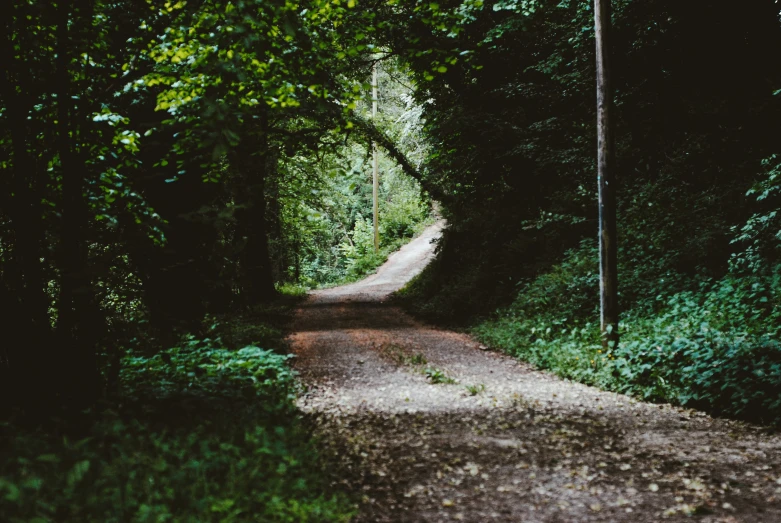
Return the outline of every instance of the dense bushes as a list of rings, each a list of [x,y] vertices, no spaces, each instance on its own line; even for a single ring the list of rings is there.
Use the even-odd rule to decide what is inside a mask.
[[[664,228],[647,230],[648,212],[640,205],[628,205],[624,216],[625,234],[620,247],[621,300],[624,310],[620,327],[622,339],[617,350],[604,351],[598,332],[598,267],[595,241],[585,240],[579,248],[568,251],[562,262],[522,285],[512,306],[498,311],[493,318],[478,325],[474,331],[483,340],[559,375],[650,400],[670,402],[705,409],[711,412],[781,425],[781,264],[777,263],[781,229],[778,218],[777,166],[771,161],[766,161],[767,171],[748,195],[756,195],[756,203],[746,208],[755,211],[742,226],[733,226],[733,254],[720,262],[730,269],[721,277],[709,276],[704,267],[693,275],[674,270],[681,257],[692,250],[664,248],[669,232]],[[711,266],[719,266],[719,260],[710,260]]]
[[[122,382],[125,393],[119,406],[83,416],[78,424],[55,421],[35,430],[21,420],[0,424],[0,519],[11,522],[32,521],[312,521],[347,521],[352,508],[342,495],[329,491],[326,477],[305,423],[295,416],[292,400],[296,385],[285,356],[253,346],[228,351],[218,339],[188,339],[179,346],[149,357],[141,355],[128,356],[123,368]]]
[[[676,403],[706,409],[713,412],[777,423],[781,421],[781,306],[781,266],[776,266],[768,276],[729,275],[719,280],[701,280],[696,290],[651,296],[624,313],[621,324],[622,342],[616,350],[603,351],[597,324],[598,312],[593,304],[597,292],[596,261],[590,248],[570,252],[566,262],[522,288],[514,305],[476,327],[475,332],[481,340],[565,377],[650,400]],[[578,270],[584,257],[588,259],[591,271]]]
[[[663,247],[669,233],[663,228],[646,230],[647,213],[641,205],[628,205],[624,216],[625,232],[619,250],[621,282],[620,298],[622,306],[621,343],[617,349],[604,351],[598,331],[598,272],[596,242],[585,239],[579,248],[568,251],[561,262],[522,285],[512,306],[497,311],[493,318],[476,325],[475,332],[482,340],[562,376],[653,401],[670,402],[772,424],[781,424],[781,266],[778,262],[779,228],[774,209],[780,204],[773,183],[776,171],[773,167],[750,194],[757,193],[759,208],[742,226],[731,227],[735,235],[731,257],[720,262],[730,268],[723,276],[713,277],[702,267],[694,275],[674,270],[686,249],[672,250]],[[712,267],[718,265],[720,260],[711,260]]]

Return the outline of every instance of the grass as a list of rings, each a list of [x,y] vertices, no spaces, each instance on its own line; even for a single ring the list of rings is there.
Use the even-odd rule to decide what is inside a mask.
[[[300,298],[305,297],[309,289],[304,285],[288,282],[276,284],[276,288],[279,293],[283,296],[287,297]]]
[[[486,390],[486,386],[485,385],[481,383],[482,384],[468,385],[465,387],[471,396],[475,396],[479,394],[480,394]]]
[[[431,384],[457,384],[458,382],[453,378],[448,376],[440,369],[432,367],[427,367],[422,371]]]
[[[419,353],[418,353],[409,357],[407,361],[411,365],[416,365],[414,366],[422,365],[426,365],[427,361],[424,355]]]
[[[390,359],[399,365],[415,367],[416,371],[424,375],[431,384],[458,384],[456,380],[450,377],[442,370],[435,367],[428,366],[428,361],[422,353],[416,353],[410,354],[400,346],[393,344],[386,344],[380,349],[380,353],[385,357]]]
[[[421,353],[408,354],[402,347],[394,344],[386,344],[380,349],[380,353],[385,357],[391,360],[398,365],[411,366],[417,366],[426,365],[427,361],[424,355]]]

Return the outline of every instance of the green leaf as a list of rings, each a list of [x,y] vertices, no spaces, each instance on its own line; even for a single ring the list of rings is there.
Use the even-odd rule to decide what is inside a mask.
[[[73,487],[80,481],[81,481],[88,471],[90,467],[90,460],[83,460],[76,463],[72,469],[68,472],[66,480],[69,487]]]

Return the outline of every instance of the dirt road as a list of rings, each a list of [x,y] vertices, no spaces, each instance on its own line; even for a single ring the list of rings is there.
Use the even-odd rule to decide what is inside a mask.
[[[482,347],[467,335],[424,326],[385,300],[424,268],[431,258],[440,227],[434,226],[389,259],[376,275],[350,285],[315,292],[298,312],[290,338],[299,372],[310,390],[300,400],[300,407],[318,421],[320,434],[339,461],[335,470],[339,484],[363,497],[357,521],[374,522],[500,521],[527,522],[650,522],[678,520],[712,522],[781,522],[781,438],[757,427],[713,418],[695,411],[638,402],[627,397],[565,381]]]

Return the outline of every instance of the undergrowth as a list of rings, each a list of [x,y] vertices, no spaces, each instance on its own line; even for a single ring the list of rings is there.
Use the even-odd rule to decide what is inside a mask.
[[[781,264],[760,274],[730,273],[720,279],[700,278],[689,282],[688,290],[664,291],[637,301],[622,316],[620,345],[604,351],[599,334],[598,312],[593,303],[599,289],[593,248],[583,247],[569,252],[564,262],[522,287],[514,304],[498,311],[493,318],[479,323],[472,331],[481,341],[564,377],[652,401],[667,402],[708,410],[713,413],[778,425],[781,420]],[[660,281],[659,289],[667,287]]]
[[[421,371],[431,384],[458,384],[457,380],[447,375],[443,370],[433,367],[427,367]]]
[[[253,345],[229,349],[221,339],[188,337],[176,346],[153,355],[127,354],[121,374],[122,392],[119,400],[81,416],[78,422],[53,419],[40,424],[14,418],[0,426],[0,520],[12,522],[77,521],[225,521],[264,521],[295,522],[348,521],[353,509],[346,497],[329,489],[327,476],[308,427],[297,415],[293,402],[296,391],[295,376],[288,366],[289,356]],[[248,318],[229,327],[212,324],[210,329],[233,332],[233,341],[256,337],[279,342],[280,330],[262,322],[250,323]]]
[[[541,221],[538,225],[530,224],[504,249],[518,254],[513,265],[496,261],[504,252],[483,253],[483,245],[465,241],[468,237],[454,225],[445,232],[439,257],[396,296],[400,304],[429,320],[471,330],[479,340],[563,377],[651,401],[668,402],[777,426],[781,426],[781,212],[781,166],[777,154],[762,162],[763,172],[747,193],[742,216],[714,218],[715,211],[691,213],[682,218],[656,202],[678,198],[678,193],[665,185],[638,183],[622,194],[619,248],[620,344],[605,351],[599,332],[599,258],[594,237],[581,235],[580,225]],[[695,200],[681,200],[678,210],[691,208]]]

